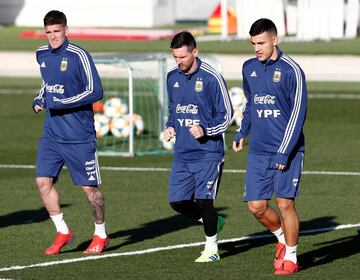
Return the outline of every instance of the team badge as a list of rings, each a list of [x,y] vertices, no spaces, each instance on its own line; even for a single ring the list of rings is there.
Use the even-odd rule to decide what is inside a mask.
[[[195,84],[195,90],[196,92],[200,92],[203,91],[203,84],[202,80],[197,80]]]
[[[64,57],[61,62],[60,67],[60,71],[65,72],[67,69],[68,63],[67,58]]]
[[[281,69],[277,68],[274,72],[273,78],[273,82],[280,82],[281,76]]]

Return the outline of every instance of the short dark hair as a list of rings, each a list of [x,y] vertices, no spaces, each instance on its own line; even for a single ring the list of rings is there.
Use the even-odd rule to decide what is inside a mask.
[[[64,13],[60,11],[56,10],[51,10],[45,15],[44,20],[44,26],[59,24],[66,26],[67,26],[67,19]]]
[[[277,35],[277,30],[276,26],[272,20],[265,18],[261,18],[257,20],[252,24],[252,25],[249,32],[250,36],[255,36],[263,33],[264,32],[272,33],[276,35]]]
[[[196,42],[193,36],[190,32],[186,31],[182,31],[178,33],[173,37],[173,38],[170,45],[170,48],[175,49],[180,48],[183,46],[187,46],[189,51],[191,51],[195,49],[196,47]]]

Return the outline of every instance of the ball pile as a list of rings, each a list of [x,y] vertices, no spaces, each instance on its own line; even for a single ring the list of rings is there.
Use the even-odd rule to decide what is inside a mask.
[[[117,97],[113,97],[106,100],[103,104],[99,102],[94,103],[93,106],[94,112],[96,112],[94,116],[95,128],[97,137],[103,137],[110,132],[114,137],[119,138],[125,138],[129,137],[131,131],[130,126],[130,116],[128,113],[128,106],[124,100]],[[133,113],[133,124],[135,135],[139,136],[143,133],[144,129],[144,123],[142,117],[138,114]]]

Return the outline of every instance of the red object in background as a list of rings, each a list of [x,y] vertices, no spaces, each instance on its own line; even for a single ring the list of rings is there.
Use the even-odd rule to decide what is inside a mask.
[[[219,3],[215,8],[212,13],[209,19],[208,20],[208,32],[211,33],[221,33],[222,29],[221,8],[222,10],[221,3]],[[232,8],[228,8],[227,12],[228,22],[228,34],[232,34],[237,32],[237,18],[236,14]]]
[[[70,28],[68,36],[71,39],[101,40],[124,40],[143,41],[154,40],[167,39],[171,38],[174,34],[174,30],[164,30],[130,29],[112,29],[90,28]],[[31,39],[46,39],[45,31],[35,30],[27,30],[19,34],[20,38]]]
[[[100,101],[96,101],[98,102],[93,103],[93,111],[96,112],[103,112],[104,110],[104,104]]]

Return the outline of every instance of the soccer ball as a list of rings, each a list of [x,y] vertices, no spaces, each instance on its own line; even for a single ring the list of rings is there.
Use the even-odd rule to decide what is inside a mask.
[[[138,114],[134,113],[133,115],[133,119],[134,131],[136,135],[136,136],[140,136],[142,133],[144,129],[144,123],[142,117]],[[124,116],[129,122],[130,124],[130,116],[129,114]]]
[[[94,124],[96,132],[96,136],[99,138],[104,136],[109,133],[110,127],[110,119],[104,115],[102,114],[101,114],[98,113],[94,114]]]
[[[233,87],[228,90],[229,92],[233,107],[234,107],[234,110],[237,107],[241,107],[245,104],[246,100],[246,98],[243,89],[239,87]]]
[[[110,129],[112,134],[117,138],[126,138],[129,136],[130,132],[130,125],[128,120],[129,119],[123,116],[121,116],[119,117],[114,118],[111,120]]]
[[[164,136],[164,132],[161,132],[159,136],[159,140],[161,141],[162,145],[163,148],[167,150],[173,150],[174,148],[174,147],[176,140],[175,136],[169,141],[165,141]]]
[[[104,103],[104,113],[107,117],[111,118],[115,118],[125,114],[128,112],[128,106],[121,98],[113,97],[109,99]]]
[[[237,126],[240,126],[241,119],[243,115],[243,113],[241,109],[237,108],[234,111],[234,115],[232,121],[232,123],[236,123]]]

